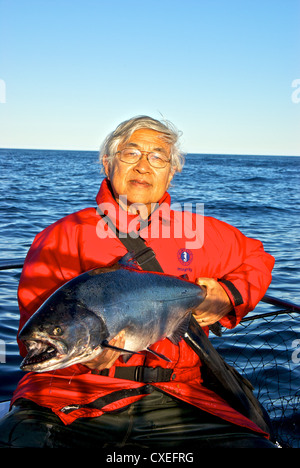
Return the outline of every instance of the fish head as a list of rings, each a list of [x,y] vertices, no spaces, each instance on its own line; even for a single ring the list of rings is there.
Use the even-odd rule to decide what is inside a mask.
[[[104,321],[98,316],[87,308],[82,304],[72,299],[67,299],[63,293],[49,298],[33,315],[26,323],[19,334],[19,338],[25,345],[28,353],[21,364],[21,369],[25,371],[43,372],[63,368],[77,363],[91,360],[95,357],[102,351],[101,342],[109,336]]]

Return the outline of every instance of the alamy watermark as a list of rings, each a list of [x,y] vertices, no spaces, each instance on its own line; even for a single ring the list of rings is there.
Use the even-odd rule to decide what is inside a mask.
[[[0,79],[0,103],[6,103],[6,84],[4,80],[2,79]]]
[[[291,98],[293,103],[297,104],[300,103],[300,79],[294,79],[292,82],[291,86],[294,88],[296,88],[292,93]]]
[[[295,364],[299,364],[300,362],[300,339],[294,339],[292,343],[292,348],[296,348],[295,349],[292,354],[292,362]]]
[[[0,364],[2,363],[6,363],[6,345],[4,340],[0,339]]]
[[[139,237],[139,231],[142,230],[144,236],[153,238],[168,239],[184,239],[186,249],[198,249],[203,246],[204,238],[204,203],[194,203],[174,204],[162,203],[161,205],[151,204],[151,222],[143,221],[148,219],[148,206],[140,203],[135,203],[128,206],[126,195],[121,197],[117,206],[109,202],[99,204],[97,210],[103,219],[97,223],[96,230],[97,236],[103,239],[109,237],[115,237],[117,228],[119,238],[124,238],[128,237],[135,238]],[[195,216],[193,212],[199,215]],[[111,228],[107,228],[106,224]],[[121,208],[126,206],[126,209]]]

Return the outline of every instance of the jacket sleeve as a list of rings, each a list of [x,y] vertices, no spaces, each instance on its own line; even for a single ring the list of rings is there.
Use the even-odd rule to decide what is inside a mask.
[[[19,331],[30,317],[49,296],[64,283],[76,276],[81,272],[80,258],[78,254],[77,241],[77,232],[76,225],[71,222],[67,222],[64,218],[56,223],[55,223],[44,230],[36,236],[30,248],[25,261],[21,275],[18,290],[18,301],[20,313]],[[21,356],[27,355],[24,345],[18,340]]]
[[[272,278],[271,274],[275,261],[273,257],[265,251],[261,241],[247,237],[241,233],[238,229],[223,222],[214,220],[214,228],[217,232],[215,241],[218,255],[217,279],[226,291],[233,305],[234,310],[220,321],[222,325],[228,328],[234,328],[246,314],[255,308],[258,303],[265,294],[271,282]]]

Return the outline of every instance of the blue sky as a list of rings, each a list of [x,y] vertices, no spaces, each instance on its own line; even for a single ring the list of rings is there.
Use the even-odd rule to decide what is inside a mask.
[[[114,0],[0,0],[0,147],[98,150],[105,136],[120,122],[135,115],[144,114],[171,120],[182,133],[182,149],[187,152],[211,153],[300,155],[300,90],[300,21],[300,0]]]

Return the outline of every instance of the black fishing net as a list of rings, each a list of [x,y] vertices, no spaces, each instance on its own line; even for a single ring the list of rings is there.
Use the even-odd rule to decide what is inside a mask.
[[[234,367],[238,372],[249,380],[255,388],[254,394],[268,413],[272,423],[275,439],[282,448],[300,448],[300,392],[299,388],[300,378],[300,313],[287,310],[281,310],[273,312],[263,313],[259,315],[250,314],[234,330],[222,329],[222,337],[211,337],[211,342],[228,364]]]

